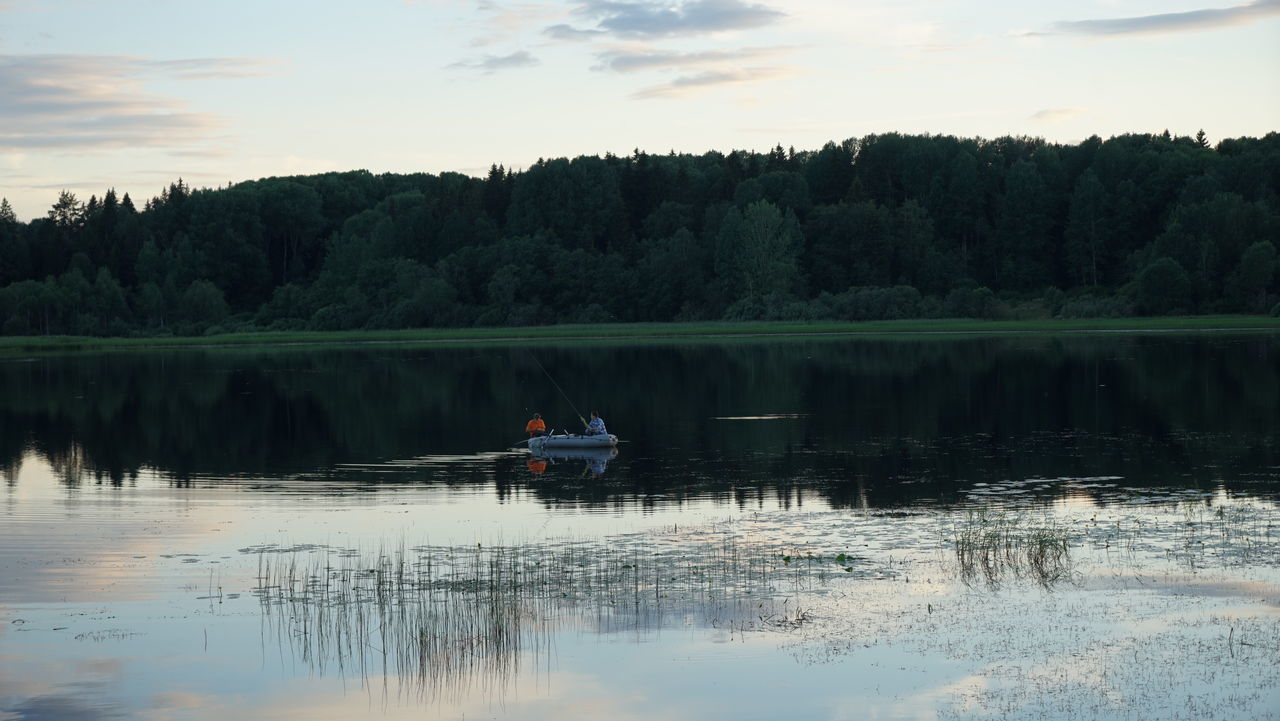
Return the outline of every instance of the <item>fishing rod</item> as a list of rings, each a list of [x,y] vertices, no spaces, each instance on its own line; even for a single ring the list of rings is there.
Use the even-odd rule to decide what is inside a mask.
[[[531,350],[525,349],[531,357],[557,390],[570,406],[585,427],[588,423],[552,376],[538,360]]]

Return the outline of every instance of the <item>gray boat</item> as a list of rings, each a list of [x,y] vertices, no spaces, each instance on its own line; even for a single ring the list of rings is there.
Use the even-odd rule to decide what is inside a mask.
[[[610,434],[584,435],[577,434],[564,434],[558,435],[537,436],[529,439],[527,443],[530,450],[536,454],[557,449],[595,449],[612,448],[618,444],[617,436]]]

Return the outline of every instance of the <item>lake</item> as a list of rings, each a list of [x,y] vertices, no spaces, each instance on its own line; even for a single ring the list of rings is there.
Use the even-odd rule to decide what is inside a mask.
[[[1280,714],[1280,334],[1158,333],[827,338],[507,345],[378,345],[0,357],[0,719],[709,719],[1266,719]],[[517,445],[533,411],[571,431],[594,409],[623,441],[615,454],[563,454],[539,460]]]

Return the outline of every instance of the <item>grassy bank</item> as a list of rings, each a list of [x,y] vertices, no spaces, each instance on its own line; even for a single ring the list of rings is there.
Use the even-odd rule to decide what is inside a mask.
[[[1093,319],[1087,320],[1024,320],[990,321],[963,319],[935,319],[857,322],[729,322],[594,324],[525,327],[339,331],[331,332],[270,332],[232,333],[207,336],[167,336],[132,338],[114,338],[51,336],[0,337],[0,353],[81,350],[145,349],[214,346],[239,346],[465,342],[508,343],[612,339],[721,338],[805,335],[866,335],[1042,333],[1133,332],[1192,332],[1234,330],[1280,330],[1280,317],[1225,315],[1207,316]]]

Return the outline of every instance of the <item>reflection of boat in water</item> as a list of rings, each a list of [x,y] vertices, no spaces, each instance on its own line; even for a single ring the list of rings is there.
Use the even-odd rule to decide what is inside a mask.
[[[536,436],[528,440],[528,448],[537,455],[543,455],[548,452],[555,452],[571,449],[607,449],[616,446],[618,442],[617,436],[609,434],[590,435],[568,434],[558,435]]]
[[[585,461],[588,469],[594,477],[599,477],[605,472],[608,462],[616,457],[618,452],[614,446],[604,447],[587,448],[579,447],[554,447],[531,451],[532,455],[530,463],[541,462],[541,470],[536,470],[530,465],[530,470],[539,475],[546,470],[546,463],[552,463],[574,461]]]
[[[595,448],[569,448],[547,448],[540,451],[532,451],[533,456],[554,461],[580,460],[595,461],[610,461],[619,454],[615,447]]]

